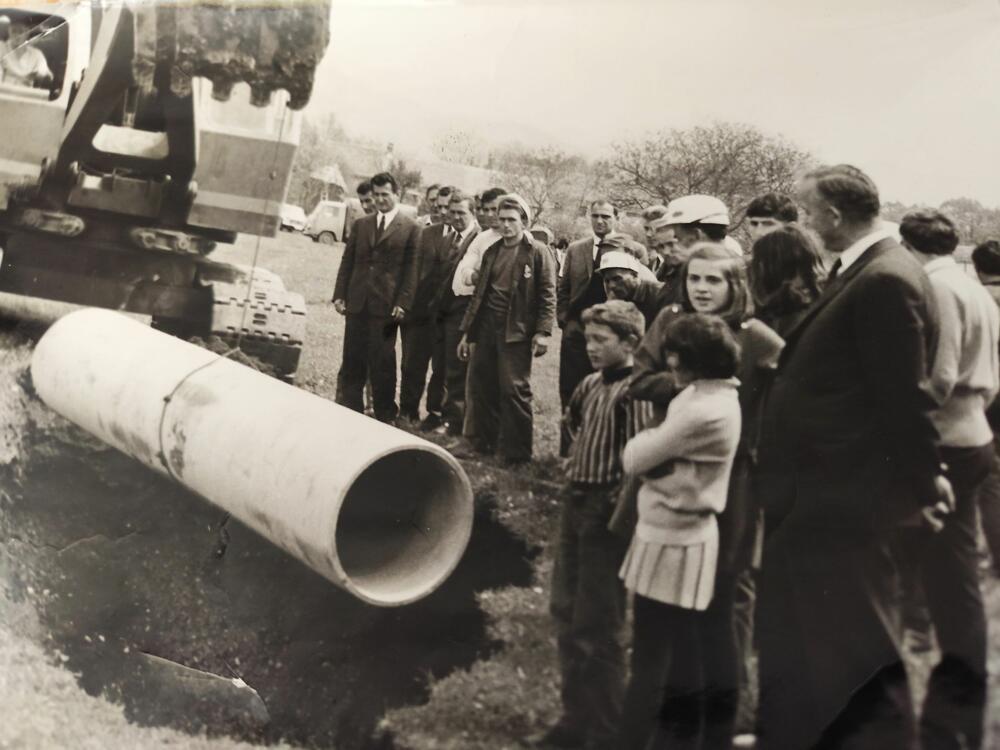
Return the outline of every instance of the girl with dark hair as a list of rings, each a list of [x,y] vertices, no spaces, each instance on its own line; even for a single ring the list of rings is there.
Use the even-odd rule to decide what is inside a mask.
[[[798,320],[820,293],[822,264],[817,248],[810,235],[793,224],[773,231],[757,240],[753,245],[749,270],[750,287],[758,318],[772,328],[780,335],[784,335]]]
[[[659,419],[680,388],[675,374],[668,366],[665,348],[666,334],[676,320],[697,313],[721,317],[735,337],[742,354],[738,370],[740,407],[745,419],[748,407],[759,402],[757,390],[765,381],[759,373],[774,368],[783,342],[769,327],[752,317],[753,306],[742,257],[718,243],[701,243],[694,247],[681,272],[681,304],[665,308],[654,321],[636,354],[630,395],[635,399],[652,401]],[[749,493],[752,452],[744,424],[730,478],[726,505],[718,517],[719,549],[712,600],[699,623],[702,652],[701,714],[702,726],[700,741],[690,746],[705,749],[730,748],[736,725],[743,644],[735,639],[734,608],[738,581],[745,580],[747,571],[760,562],[760,514]],[[663,729],[665,719],[657,713],[649,714],[650,704],[634,707],[625,720]],[[684,657],[669,668],[685,669]],[[628,518],[624,511],[618,518]]]

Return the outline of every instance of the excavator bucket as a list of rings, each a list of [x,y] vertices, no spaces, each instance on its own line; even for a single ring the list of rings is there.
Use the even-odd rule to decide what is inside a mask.
[[[170,87],[174,96],[190,95],[192,78],[199,76],[212,80],[214,98],[227,101],[234,85],[240,82],[250,84],[252,104],[265,106],[275,90],[283,89],[289,92],[289,107],[300,110],[309,100],[316,70],[329,41],[330,2],[255,2],[247,0],[201,0],[193,3],[158,3],[136,2],[132,7],[136,17],[136,51],[134,74],[138,81],[149,80],[158,64],[171,66]]]

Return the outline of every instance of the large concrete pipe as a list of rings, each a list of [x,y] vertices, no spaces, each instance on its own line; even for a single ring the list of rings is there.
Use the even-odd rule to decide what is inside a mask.
[[[445,580],[458,563],[471,534],[474,502],[470,483],[461,466],[443,449],[202,349],[146,327],[116,312],[88,308],[60,318],[40,339],[30,369],[36,391],[51,408],[104,441],[174,479],[225,510],[321,574],[368,603],[386,606],[406,604],[425,596]]]

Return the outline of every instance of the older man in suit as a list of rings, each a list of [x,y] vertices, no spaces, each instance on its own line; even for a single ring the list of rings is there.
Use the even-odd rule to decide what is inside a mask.
[[[557,321],[562,331],[560,354],[559,387],[561,405],[564,410],[576,386],[593,370],[586,352],[586,346],[581,319],[582,312],[590,306],[608,301],[601,276],[595,271],[599,268],[603,239],[615,231],[619,211],[608,199],[598,198],[589,205],[592,234],[569,244],[557,288]],[[564,434],[559,452],[564,456],[569,445]]]
[[[472,243],[480,235],[480,227],[475,218],[475,202],[472,196],[457,190],[451,194],[449,210],[449,221],[453,230],[439,259],[435,281],[436,292],[431,304],[436,318],[436,332],[435,347],[444,364],[445,382],[445,391],[442,414],[448,435],[457,436],[462,434],[465,412],[467,363],[458,357],[458,345],[461,339],[461,324],[472,295],[456,295],[454,291],[454,279],[459,263]]]
[[[913,713],[898,641],[898,593],[889,544],[902,524],[926,523],[938,526],[953,499],[949,482],[942,473],[929,389],[929,372],[938,332],[932,289],[920,265],[880,225],[878,191],[870,179],[857,168],[845,165],[817,169],[803,178],[798,195],[807,223],[838,258],[824,293],[788,336],[763,418],[758,489],[768,517],[759,613],[761,747],[770,750],[798,748],[914,748]]]
[[[338,313],[346,315],[341,381],[342,391],[339,403],[358,412],[363,412],[363,389],[367,378],[372,384],[374,415],[380,421],[393,422],[397,415],[396,392],[396,342],[398,326],[404,319],[412,304],[416,283],[415,254],[420,231],[415,221],[400,213],[398,208],[399,186],[390,173],[379,173],[371,181],[376,213],[358,218],[346,245],[336,281],[333,303]]]
[[[426,385],[426,408],[429,416],[420,426],[429,429],[440,425],[442,404],[444,395],[444,363],[441,357],[442,349],[435,355],[435,317],[432,302],[436,295],[440,261],[447,253],[453,232],[448,217],[448,207],[453,188],[449,186],[440,186],[437,191],[434,209],[442,220],[422,228],[417,248],[417,281],[412,306],[401,328],[402,353],[400,395],[400,416],[414,424],[420,422],[419,409]],[[426,382],[429,364],[431,369],[430,381]]]

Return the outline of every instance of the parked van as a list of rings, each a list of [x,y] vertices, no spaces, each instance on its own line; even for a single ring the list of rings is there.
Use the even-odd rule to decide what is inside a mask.
[[[341,201],[320,201],[309,216],[303,233],[320,243],[329,245],[343,241],[347,215],[347,204]]]

